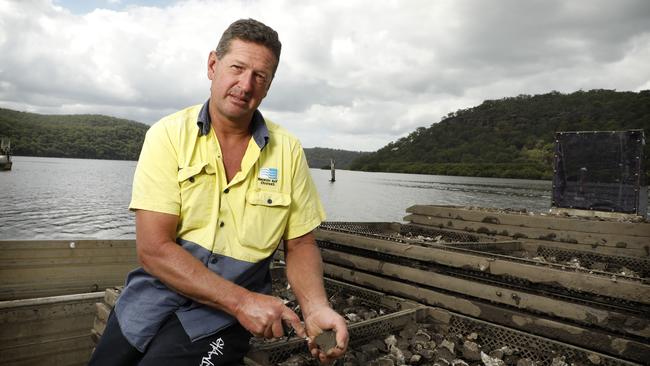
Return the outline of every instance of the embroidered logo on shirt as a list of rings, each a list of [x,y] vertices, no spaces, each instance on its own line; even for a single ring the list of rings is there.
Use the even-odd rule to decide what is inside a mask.
[[[223,348],[225,344],[221,337],[216,340],[210,343],[211,350],[207,353],[205,357],[203,357],[199,366],[214,366],[212,359],[213,356],[219,356],[223,355]]]
[[[270,185],[274,185],[277,183],[278,177],[278,169],[276,168],[270,168],[266,167],[268,168],[261,168],[259,172],[258,179],[258,180],[261,184]]]

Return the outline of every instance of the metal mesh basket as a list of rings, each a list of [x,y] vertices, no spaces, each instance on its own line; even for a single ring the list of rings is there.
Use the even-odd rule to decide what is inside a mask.
[[[495,239],[466,233],[426,227],[410,224],[403,224],[380,222],[323,222],[319,228],[323,230],[335,231],[400,242],[412,242],[416,240],[425,242],[429,241],[433,241],[441,243],[464,243],[491,242]]]
[[[418,308],[407,309],[366,321],[349,325],[348,329],[352,346],[359,345],[380,335],[392,333],[401,329],[416,319]],[[264,344],[251,350],[247,356],[249,360],[247,364],[268,366],[275,365],[285,360],[293,354],[304,353],[308,352],[307,344],[305,340],[299,339],[293,339],[285,342],[275,342],[271,344]]]
[[[350,334],[356,339],[369,339],[384,331],[391,331],[396,321],[389,321],[394,317],[400,318],[400,314],[412,314],[411,318],[415,318],[415,310],[422,306],[411,301],[388,295],[384,293],[372,290],[335,280],[326,278],[324,284],[328,296],[354,296],[360,304],[387,309],[389,313],[373,319],[363,321],[349,325]],[[248,355],[249,359],[263,365],[274,365],[285,360],[293,354],[308,352],[306,341],[298,338],[293,338],[263,343],[253,341],[251,350]],[[271,276],[275,279],[286,279],[283,267],[272,268]],[[402,325],[406,324],[406,320],[396,322]]]
[[[404,309],[417,307],[417,303],[397,297],[388,295],[382,292],[376,291],[348,283],[328,278],[324,278],[324,287],[329,298],[336,295],[345,297],[354,296],[359,304],[371,307],[378,307],[383,308],[391,312],[399,311]],[[278,280],[286,283],[285,267],[280,266],[271,269],[271,275],[274,281]]]
[[[624,267],[628,268],[638,273],[640,277],[645,278],[650,277],[650,260],[645,258],[607,255],[589,252],[580,251],[553,247],[541,246],[537,249],[537,254],[544,257],[554,257],[559,261],[567,261],[573,258],[578,258],[584,266],[590,267],[595,263],[606,263],[605,272],[614,272]]]
[[[531,359],[541,365],[550,365],[554,357],[565,356],[568,364],[593,364],[589,357],[598,357],[600,366],[632,366],[637,364],[581,348],[483,321],[431,307],[420,307],[399,312],[356,326],[350,326],[350,347],[356,347],[376,338],[382,338],[388,335],[397,333],[408,325],[416,322],[434,324],[436,330],[448,335],[457,334],[466,335],[473,332],[481,334],[480,342],[485,349],[494,349],[506,346],[518,352],[519,357]],[[274,365],[287,359],[290,355],[303,352],[308,352],[305,341],[299,341],[282,344],[277,344],[267,347],[258,354],[249,354],[246,365],[253,366],[265,366]]]
[[[635,365],[637,364],[574,346],[509,328],[486,322],[435,308],[425,308],[423,312],[424,317],[429,319],[432,314],[443,314],[446,319],[443,326],[449,333],[464,334],[475,332],[482,334],[481,343],[488,348],[498,348],[506,346],[517,350],[522,357],[526,357],[545,365],[551,364],[553,358],[560,355],[567,357],[568,364],[594,364],[587,358],[591,355],[597,355],[600,359],[599,365],[603,366],[626,365]],[[434,318],[439,319],[439,315]]]

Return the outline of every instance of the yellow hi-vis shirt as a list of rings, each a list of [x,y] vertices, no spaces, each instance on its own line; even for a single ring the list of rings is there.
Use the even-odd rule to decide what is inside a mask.
[[[271,288],[268,266],[281,239],[292,239],[308,233],[319,225],[325,217],[320,200],[310,175],[302,147],[296,138],[280,127],[263,118],[259,111],[255,112],[251,125],[252,136],[241,163],[241,170],[227,183],[219,142],[210,126],[209,107],[207,103],[183,110],[164,118],[152,126],[147,133],[135,173],[130,210],[141,209],[171,214],[179,216],[176,241],[209,269],[226,279],[252,291],[270,293]],[[236,321],[232,316],[188,299],[168,288],[161,281],[139,268],[129,273],[125,287],[114,308],[122,333],[134,347],[143,353],[169,314],[175,313],[191,340],[196,340],[215,333]]]
[[[219,142],[211,128],[206,135],[201,135],[196,122],[202,106],[198,105],[170,115],[151,127],[147,134],[135,174],[130,209],[141,209],[179,215],[177,237],[196,243],[212,252],[249,262],[256,262],[269,256],[276,249],[280,239],[291,239],[304,235],[318,226],[325,216],[318,194],[311,178],[302,147],[297,139],[280,127],[267,120],[263,121],[268,131],[268,139],[260,146],[253,135],[241,163],[241,170],[227,183]],[[263,126],[255,126],[254,135]]]

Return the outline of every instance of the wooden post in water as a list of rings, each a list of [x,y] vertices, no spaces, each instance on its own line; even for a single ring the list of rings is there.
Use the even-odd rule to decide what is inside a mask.
[[[330,159],[331,177],[330,182],[335,182],[335,163],[334,159]]]

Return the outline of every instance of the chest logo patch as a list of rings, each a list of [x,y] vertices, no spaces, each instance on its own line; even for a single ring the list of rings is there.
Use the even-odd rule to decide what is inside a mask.
[[[262,184],[275,186],[278,180],[278,169],[276,168],[261,168],[259,172],[258,179],[258,181]]]

